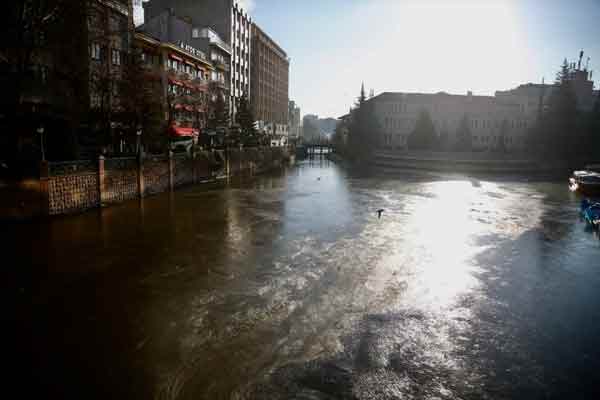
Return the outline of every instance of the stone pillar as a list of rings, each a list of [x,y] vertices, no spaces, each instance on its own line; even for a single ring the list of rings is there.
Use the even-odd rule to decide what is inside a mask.
[[[230,155],[229,148],[228,145],[225,149],[226,167],[226,174],[228,180],[230,176]]]
[[[192,166],[193,184],[195,185],[197,184],[199,180],[198,173],[198,163],[196,153],[194,148],[192,148],[191,156],[192,158]]]
[[[145,191],[144,174],[144,170],[143,155],[139,154],[137,159],[138,165],[138,194],[140,198],[144,198],[145,196]]]
[[[48,161],[44,160],[40,162],[40,199],[40,212],[42,216],[46,216],[50,215],[50,204],[49,181],[49,168]]]
[[[98,198],[99,206],[102,206],[104,203],[104,196],[106,192],[105,173],[105,159],[103,155],[100,155],[98,159]]]
[[[169,183],[170,191],[174,191],[174,165],[173,152],[170,150],[168,154],[169,172]]]

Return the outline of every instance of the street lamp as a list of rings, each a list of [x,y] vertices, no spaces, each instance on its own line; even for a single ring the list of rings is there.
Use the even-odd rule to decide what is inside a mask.
[[[44,140],[44,131],[45,131],[44,127],[40,125],[37,129],[37,133],[40,135],[40,139],[41,157],[42,161],[45,161],[45,157]]]
[[[136,131],[136,154],[139,155],[141,151],[141,142],[142,130],[142,126],[140,125],[138,125]]]

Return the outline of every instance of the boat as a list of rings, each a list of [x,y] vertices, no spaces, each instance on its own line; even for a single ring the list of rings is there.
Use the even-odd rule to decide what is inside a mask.
[[[584,219],[592,228],[596,229],[600,229],[600,203],[594,202],[584,199],[581,204],[581,214]]]
[[[572,191],[577,191],[583,193],[587,195],[600,195],[600,173],[590,170],[582,170],[578,171],[574,171],[573,174],[569,180],[569,186]]]

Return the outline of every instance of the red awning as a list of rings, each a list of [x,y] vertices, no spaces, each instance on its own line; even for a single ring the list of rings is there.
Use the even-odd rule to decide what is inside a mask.
[[[184,108],[183,107],[183,105],[181,104],[175,104],[173,108],[177,110]]]
[[[170,54],[169,57],[176,60],[180,62],[183,62],[183,59],[173,54]]]
[[[169,130],[171,135],[175,137],[195,137],[199,136],[199,132],[197,129],[193,128],[187,128],[175,126],[171,126]]]
[[[192,62],[187,60],[186,60],[185,63],[193,67],[197,66]]]
[[[187,111],[194,111],[194,107],[189,105],[186,105],[185,107],[184,105],[184,109]]]
[[[169,82],[172,84],[179,86],[184,86],[184,83],[180,81],[175,79],[169,78]]]

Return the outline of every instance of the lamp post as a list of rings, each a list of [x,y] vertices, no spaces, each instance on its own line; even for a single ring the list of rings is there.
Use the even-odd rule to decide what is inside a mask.
[[[37,128],[37,132],[40,136],[40,140],[41,156],[42,161],[45,161],[45,157],[44,140],[44,132],[45,130],[43,126],[41,126]]]
[[[140,155],[141,151],[141,143],[142,129],[141,125],[138,125],[136,131],[136,154],[139,155]]]

